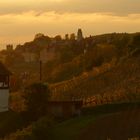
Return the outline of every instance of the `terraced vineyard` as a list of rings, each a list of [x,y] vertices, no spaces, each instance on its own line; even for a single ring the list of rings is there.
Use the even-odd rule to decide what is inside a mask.
[[[86,73],[78,77],[74,78],[71,80],[65,81],[57,84],[51,85],[52,93],[52,100],[83,100],[85,105],[91,105],[102,104],[118,102],[124,102],[135,101],[140,100],[140,66],[139,61],[140,63],[140,57],[131,57],[122,62],[115,66],[115,63],[110,66],[102,66],[99,68],[97,73],[97,68],[94,70],[88,73]]]

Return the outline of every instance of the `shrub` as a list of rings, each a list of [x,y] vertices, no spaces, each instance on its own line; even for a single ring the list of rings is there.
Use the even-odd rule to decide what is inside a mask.
[[[35,83],[29,86],[25,89],[25,93],[24,93],[23,97],[25,100],[26,112],[28,117],[32,119],[36,119],[35,120],[39,118],[41,116],[45,114],[46,114],[47,110],[46,112],[47,108],[47,102],[49,97],[50,91],[48,87],[48,85],[41,83]]]
[[[35,123],[33,124],[31,138],[34,140],[40,140],[47,139],[51,139],[53,130],[54,123],[52,119],[47,117],[44,117],[40,119]]]

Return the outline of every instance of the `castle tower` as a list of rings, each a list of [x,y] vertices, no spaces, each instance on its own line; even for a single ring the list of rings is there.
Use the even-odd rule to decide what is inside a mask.
[[[9,70],[7,70],[7,69],[0,61],[0,112],[3,112],[8,111],[9,107],[9,77],[11,74]]]
[[[77,41],[79,41],[83,40],[83,34],[81,29],[78,29],[77,36]]]

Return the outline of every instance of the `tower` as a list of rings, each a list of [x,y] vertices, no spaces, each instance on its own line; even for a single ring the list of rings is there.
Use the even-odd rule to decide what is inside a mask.
[[[6,47],[7,51],[13,51],[13,45],[12,44],[8,44]]]
[[[0,61],[0,112],[3,112],[8,111],[9,107],[9,78],[11,74],[11,73]]]
[[[79,27],[77,34],[77,41],[81,41],[83,38],[83,34],[81,29]]]

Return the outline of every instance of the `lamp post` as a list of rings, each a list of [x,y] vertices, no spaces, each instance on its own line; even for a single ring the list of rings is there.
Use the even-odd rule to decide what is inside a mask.
[[[42,80],[42,64],[41,51],[39,53],[39,79],[41,83]]]
[[[42,80],[42,63],[41,58],[39,64],[40,62],[40,83]]]

